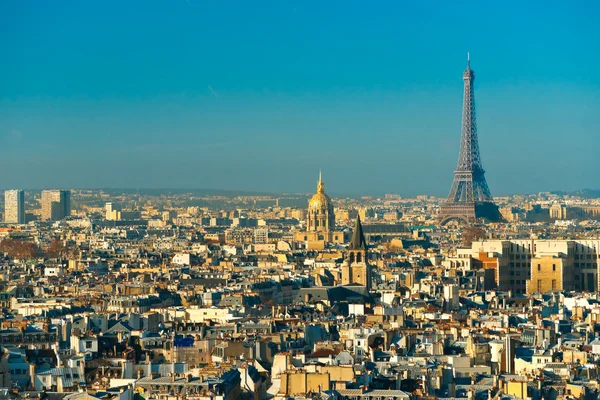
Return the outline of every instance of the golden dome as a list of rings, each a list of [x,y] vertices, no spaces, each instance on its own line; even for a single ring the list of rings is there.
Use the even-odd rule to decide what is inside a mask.
[[[321,174],[320,172],[319,180],[317,186],[317,193],[313,196],[309,202],[309,209],[315,210],[316,209],[331,208],[332,204],[330,197],[325,194],[324,189],[324,185]]]

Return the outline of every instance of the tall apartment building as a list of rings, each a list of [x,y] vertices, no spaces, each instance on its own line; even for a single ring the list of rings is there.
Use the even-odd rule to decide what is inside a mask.
[[[42,220],[49,221],[56,221],[64,218],[70,216],[71,211],[70,190],[44,190],[41,195],[42,215]]]
[[[105,205],[105,219],[111,221],[117,221],[121,219],[121,211],[119,207],[111,202],[107,202]]]
[[[474,242],[470,250],[471,266],[493,270],[495,285],[499,290],[511,290],[517,294],[528,294],[553,290],[564,290],[599,291],[600,240],[496,240]]]
[[[10,223],[25,224],[24,190],[6,190],[4,194],[5,200],[5,209],[4,222]]]

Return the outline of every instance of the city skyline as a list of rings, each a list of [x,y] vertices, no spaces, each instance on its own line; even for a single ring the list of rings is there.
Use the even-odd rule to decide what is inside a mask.
[[[0,400],[587,400],[600,399],[600,158],[600,48],[599,3],[588,0],[573,5],[553,0],[490,2],[433,0],[429,2],[274,0],[260,2],[188,0],[62,1],[0,0],[0,310]]]
[[[14,171],[3,178],[2,188],[60,187],[75,188],[206,188],[271,192],[311,192],[317,170],[323,169],[332,195],[397,193],[406,196],[425,194],[446,197],[456,162],[460,134],[461,74],[469,50],[478,76],[477,82],[480,143],[493,196],[598,187],[595,171],[600,170],[600,160],[595,156],[600,120],[594,111],[599,107],[598,53],[593,51],[597,29],[592,23],[590,8],[564,12],[560,3],[546,3],[543,11],[529,3],[504,27],[509,12],[483,5],[463,6],[438,3],[438,12],[419,25],[406,16],[424,12],[422,6],[383,4],[363,12],[351,3],[346,8],[295,3],[259,8],[240,5],[230,15],[220,6],[181,1],[172,3],[132,2],[114,10],[73,3],[54,6],[35,6],[28,2],[2,4],[4,39],[0,47],[7,60],[0,68],[0,121],[1,167]],[[94,29],[101,27],[102,16],[109,18],[114,29],[100,37]],[[464,27],[443,33],[459,15],[469,21]],[[278,21],[268,29],[259,27],[265,21]],[[128,20],[138,12],[140,17],[131,27]],[[196,22],[204,16],[213,17],[205,25]],[[226,20],[232,23],[225,28],[216,22]],[[360,31],[353,29],[365,17]]]

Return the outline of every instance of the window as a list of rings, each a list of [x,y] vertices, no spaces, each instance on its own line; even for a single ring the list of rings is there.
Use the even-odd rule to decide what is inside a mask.
[[[541,264],[537,264],[537,270],[540,271],[541,269]]]
[[[552,265],[553,271],[556,271],[556,265],[554,264]]]
[[[552,290],[556,290],[556,281],[554,278],[552,281]]]
[[[92,342],[90,341],[86,341],[86,349],[88,349],[92,348]]]
[[[540,293],[541,293],[542,289],[541,288],[542,283],[541,285],[541,280],[538,279],[537,282],[537,292]]]

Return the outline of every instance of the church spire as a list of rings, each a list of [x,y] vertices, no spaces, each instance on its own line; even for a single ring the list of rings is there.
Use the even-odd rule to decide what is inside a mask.
[[[363,228],[361,222],[360,217],[358,214],[356,221],[351,241],[348,249],[355,250],[366,250],[367,246],[363,231]]]

